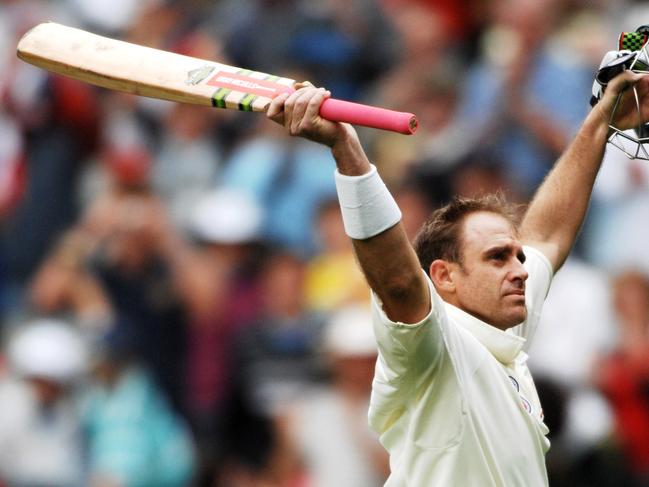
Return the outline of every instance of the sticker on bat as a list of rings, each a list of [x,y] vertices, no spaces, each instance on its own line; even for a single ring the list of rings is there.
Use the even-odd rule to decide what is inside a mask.
[[[207,84],[215,87],[228,89],[271,98],[284,91],[290,91],[289,87],[272,81],[255,78],[248,76],[221,71],[219,71],[207,81]]]
[[[187,79],[185,80],[185,84],[192,85],[197,85],[206,78],[214,71],[215,67],[213,66],[206,65],[199,68],[192,70],[187,73]]]

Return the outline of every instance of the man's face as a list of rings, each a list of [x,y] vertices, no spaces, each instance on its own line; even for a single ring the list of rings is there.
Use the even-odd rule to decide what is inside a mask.
[[[505,218],[498,214],[487,212],[475,212],[465,218],[460,240],[462,244],[461,253],[463,260],[462,264],[451,263],[451,272],[455,287],[455,294],[451,303],[484,321],[503,330],[519,324],[525,320],[527,315],[525,304],[525,282],[528,276],[523,264],[525,257],[521,244],[518,240],[513,225]]]

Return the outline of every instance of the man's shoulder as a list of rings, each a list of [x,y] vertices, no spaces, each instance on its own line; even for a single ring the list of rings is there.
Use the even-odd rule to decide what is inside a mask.
[[[552,279],[554,272],[550,260],[543,252],[534,246],[529,244],[524,244],[523,247],[526,259],[524,265],[529,272],[538,268],[543,269]]]

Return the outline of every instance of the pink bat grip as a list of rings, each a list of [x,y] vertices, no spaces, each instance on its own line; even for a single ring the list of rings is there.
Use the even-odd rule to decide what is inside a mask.
[[[418,122],[416,116],[410,113],[396,111],[335,99],[327,99],[322,104],[319,112],[322,117],[328,120],[338,122],[345,122],[357,125],[387,130],[405,134],[412,134],[417,130]]]

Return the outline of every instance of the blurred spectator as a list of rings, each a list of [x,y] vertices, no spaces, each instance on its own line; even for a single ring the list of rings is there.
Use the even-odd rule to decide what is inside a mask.
[[[90,269],[104,290],[115,313],[119,315],[123,314],[132,317],[140,357],[150,367],[155,377],[176,406],[180,407],[184,384],[182,373],[184,367],[186,339],[186,313],[171,274],[171,266],[167,259],[163,247],[163,235],[168,227],[168,216],[160,199],[145,186],[138,184],[134,186],[117,185],[97,198],[87,210],[77,228],[84,234],[86,258]]]
[[[592,372],[600,354],[611,348],[616,336],[610,297],[608,276],[600,270],[572,256],[564,264],[555,277],[544,306],[539,326],[530,347],[530,368],[534,373],[547,424],[550,430],[552,446],[546,456],[550,485],[561,487],[573,487],[585,485],[611,486],[626,485],[621,479],[619,458],[615,449],[606,445],[613,431],[613,415],[606,401],[593,382]]]
[[[24,153],[25,149],[23,137],[18,126],[13,119],[7,116],[0,109],[0,221],[4,221],[20,200],[24,191],[24,180],[25,174]]]
[[[411,138],[398,137],[395,133],[381,132],[372,133],[372,158],[388,183],[399,184],[404,178],[409,167],[426,156],[424,152],[429,151],[428,157],[437,161],[455,158],[459,144],[455,143],[457,136],[449,131],[457,105],[457,69],[461,63],[461,50],[462,40],[454,37],[444,28],[440,10],[424,2],[406,1],[393,11],[393,20],[401,41],[399,62],[374,85],[373,102],[399,110],[416,113],[420,121],[417,137]]]
[[[9,267],[9,276],[16,286],[22,286],[38,264],[44,252],[48,250],[52,240],[74,222],[78,212],[74,192],[69,189],[75,184],[89,150],[93,149],[99,121],[96,103],[89,86],[60,77],[47,78],[39,93],[39,97],[48,101],[37,110],[31,107],[27,116],[34,112],[47,116],[28,127],[26,134],[26,175],[24,196],[15,211],[6,219],[0,244],[4,249]]]
[[[85,166],[82,174],[78,193],[80,204],[84,207],[88,206],[100,195],[108,191],[119,191],[130,188],[145,187],[150,185],[155,143],[144,116],[135,96],[119,92],[103,91],[101,95],[102,124],[100,136],[100,145],[91,163]]]
[[[307,263],[305,287],[307,306],[314,311],[329,312],[343,305],[355,302],[365,302],[369,307],[369,300],[370,292],[363,275],[356,263],[351,242],[345,233],[337,199],[332,199],[325,202],[319,209],[316,226],[318,253]]]
[[[255,199],[258,205],[266,209],[266,214],[261,231],[263,238],[273,245],[290,248],[296,252],[305,256],[312,254],[315,249],[312,223],[318,208],[322,202],[335,196],[335,185],[331,175],[334,169],[333,160],[327,148],[302,140],[286,140],[277,128],[268,123],[262,133],[246,141],[236,148],[225,163],[221,184],[229,188],[244,191]]]
[[[183,402],[198,442],[201,479],[211,486],[217,473],[228,444],[224,443],[225,407],[231,392],[232,359],[234,338],[244,324],[248,323],[257,315],[259,299],[256,278],[259,255],[257,241],[263,214],[260,208],[246,194],[222,188],[205,195],[190,212],[187,230],[195,245],[190,244],[172,228],[168,228],[160,235],[165,258],[169,262],[173,281],[188,315],[187,367],[185,372],[176,371],[187,379]]]
[[[373,0],[304,0],[298,3],[302,8],[303,18],[290,41],[287,54],[297,67],[308,72],[313,83],[319,86],[325,86],[338,98],[356,100],[364,95],[365,88],[371,84],[392,65],[398,51],[397,44],[390,41],[395,37],[392,25],[384,16],[382,8],[378,8]]]
[[[90,487],[183,487],[191,484],[194,465],[194,451],[189,431],[182,420],[173,411],[162,392],[140,364],[133,358],[136,345],[133,334],[136,324],[128,323],[126,318],[120,317],[115,324],[100,340],[94,355],[95,365],[94,375],[95,379],[85,399],[83,415],[87,436],[89,483]]]
[[[70,7],[76,14],[84,26],[90,30],[105,35],[118,35],[126,31],[138,14],[149,1],[144,2],[135,0],[120,0],[108,2],[104,2],[100,0],[66,0]]]
[[[421,197],[425,197],[422,202],[427,204],[430,209],[443,205],[454,195],[471,197],[498,192],[505,194],[510,201],[517,202],[522,199],[520,194],[506,176],[500,160],[490,151],[484,151],[470,152],[458,159],[453,159],[452,165],[442,159],[423,159],[409,174],[405,183],[406,191],[415,191]],[[417,213],[421,216],[410,223],[408,215],[404,211],[404,221],[410,229],[410,233],[417,233],[422,223],[421,217],[425,208],[420,205]],[[398,203],[399,192],[396,193]]]
[[[305,264],[292,254],[281,251],[267,258],[261,276],[261,308],[257,319],[242,330],[236,344],[233,382],[236,388],[229,428],[228,452],[232,456],[225,485],[239,485],[240,477],[252,476],[256,481],[281,484],[292,471],[292,465],[285,462],[276,428],[276,422],[290,404],[302,396],[307,388],[322,378],[323,370],[317,347],[320,339],[324,317],[309,312],[305,307],[304,290]]]
[[[631,270],[617,275],[613,284],[613,301],[617,315],[620,336],[616,348],[602,359],[597,372],[597,380],[601,389],[608,399],[614,413],[617,437],[624,452],[630,468],[637,480],[637,485],[645,485],[649,484],[649,411],[649,278],[645,274]]]
[[[216,143],[213,134],[214,123],[219,112],[207,107],[193,107],[189,105],[175,104],[166,117],[161,147],[153,166],[152,181],[155,189],[165,202],[172,218],[179,226],[183,226],[187,216],[196,202],[216,184],[221,159],[220,150]]]
[[[428,218],[432,210],[431,202],[426,192],[426,186],[415,183],[410,183],[406,181],[399,187],[394,190],[393,194],[402,212],[402,222],[405,231],[409,239],[413,241],[423,224]]]
[[[388,0],[382,0],[382,5],[384,5],[387,13],[393,15],[397,14],[409,4],[422,5],[435,12],[438,17],[443,30],[448,37],[452,38],[461,43],[471,39],[475,34],[481,23],[485,21],[484,15],[485,3],[479,0]]]
[[[473,197],[486,194],[499,192],[507,195],[509,201],[521,201],[521,195],[507,177],[500,161],[493,154],[477,153],[469,154],[465,159],[464,159],[451,171],[449,184],[453,194],[462,196]]]
[[[526,198],[536,188],[557,156],[563,149],[586,112],[593,72],[592,60],[557,33],[560,26],[559,16],[570,14],[566,5],[558,0],[509,0],[489,3],[490,26],[482,37],[483,56],[470,68],[464,84],[463,99],[458,115],[465,134],[464,144],[473,147],[489,145],[496,150],[512,183]]]
[[[227,23],[220,19],[223,29],[227,29],[228,33],[226,37],[226,51],[235,65],[242,66],[262,72],[282,74],[282,71],[293,66],[287,66],[289,46],[294,35],[304,17],[304,13],[296,0],[253,0],[242,2],[237,2],[236,7],[229,10],[231,22]]]
[[[86,346],[78,332],[66,323],[48,319],[41,319],[22,325],[10,338],[7,349],[10,370],[0,383],[0,483],[9,487],[81,487],[85,485],[81,420],[75,401],[76,388],[86,370],[88,356]]]
[[[209,24],[206,20],[212,2],[204,0],[147,0],[140,2],[136,9],[137,14],[132,17],[124,36],[128,41],[156,48],[175,51],[179,49],[179,45],[187,35],[191,36],[195,32],[199,31],[202,26]],[[93,1],[91,0],[76,0],[80,1]]]
[[[237,3],[238,8],[227,11],[229,24],[220,19],[223,29],[228,31],[226,49],[234,64],[263,72],[285,75],[295,69],[308,71],[314,84],[327,86],[337,98],[358,99],[364,91],[391,63],[396,51],[395,45],[390,41],[392,29],[381,9],[369,0],[320,0],[258,0]]]
[[[177,103],[169,106],[167,111],[163,116],[159,136],[159,145],[152,168],[152,182],[155,189],[165,202],[173,220],[179,226],[185,225],[187,216],[197,201],[215,186],[221,167],[224,150],[218,136],[220,124],[232,114],[226,111]],[[228,62],[223,55],[221,45],[217,39],[206,31],[197,29],[185,34],[174,43],[174,49],[185,55],[224,62]]]
[[[377,348],[372,329],[371,315],[368,307],[355,305],[342,308],[332,316],[325,327],[322,345],[331,373],[331,382],[310,392],[290,407],[288,417],[282,422],[288,445],[285,452],[294,452],[303,469],[307,484],[316,487],[378,487],[384,484],[389,472],[388,452],[380,445],[377,435],[368,428],[367,417],[371,387],[377,355]]]
[[[585,227],[582,246],[586,257],[600,267],[614,273],[621,268],[638,268],[649,274],[649,260],[645,251],[645,244],[649,238],[649,225],[638,225],[649,213],[649,164],[645,161],[629,159],[618,149],[609,145],[594,190],[590,213]]]
[[[29,301],[34,312],[51,316],[60,316],[80,327],[89,334],[100,332],[109,323],[113,311],[109,298],[99,282],[87,267],[86,239],[82,232],[72,230],[65,235],[45,259],[33,277],[29,290]]]
[[[583,386],[589,383],[595,358],[601,353],[612,347],[617,335],[614,324],[609,278],[605,273],[575,258],[569,258],[554,279],[553,286],[547,298],[540,324],[531,348],[530,366],[540,375],[547,375],[573,388]],[[574,357],[570,352],[578,347],[580,352],[578,357]]]
[[[8,286],[7,304],[10,312],[20,311],[23,287],[53,240],[72,224],[78,213],[74,193],[70,188],[75,184],[88,155],[96,148],[98,130],[101,122],[99,108],[90,86],[61,76],[54,76],[18,60],[15,55],[15,47],[21,35],[38,22],[56,18],[64,22],[71,20],[61,2],[29,1],[4,1],[0,10],[0,26],[3,32],[0,42],[0,65],[3,69],[0,77],[1,117],[8,116],[11,121],[3,127],[5,139],[2,166],[6,169],[19,160],[25,168],[13,167],[14,171],[3,175],[15,174],[15,170],[23,171],[22,179],[14,189],[13,211],[5,215],[0,236],[0,253],[4,256]]]

